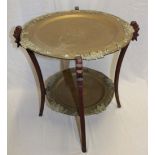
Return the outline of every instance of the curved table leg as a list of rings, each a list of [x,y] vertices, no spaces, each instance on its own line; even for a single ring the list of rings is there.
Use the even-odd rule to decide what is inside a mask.
[[[127,49],[129,45],[130,44],[126,45],[123,49],[122,47],[118,60],[116,67],[115,74],[114,83],[115,91],[115,95],[117,103],[118,108],[122,107],[121,106],[119,96],[118,89],[119,77],[121,65],[125,54]],[[138,33],[140,29],[139,26],[136,21],[132,21],[130,24],[133,28],[134,30],[132,38],[132,41],[136,40],[137,42],[137,38],[139,35],[139,33]]]
[[[32,53],[34,52],[28,49],[26,49],[34,65],[35,69],[36,70],[40,85],[41,95],[41,100],[40,109],[39,116],[42,116],[43,114],[45,100],[46,90],[45,88],[43,79],[40,67],[38,62],[36,58],[34,53]]]
[[[82,151],[85,152],[86,152],[86,140],[85,125],[85,119],[84,112],[83,97],[83,73],[82,62],[82,58],[80,57],[76,57],[76,72],[77,82],[77,86],[79,97],[78,96],[79,107],[80,123],[81,129],[81,133],[82,147]]]
[[[39,116],[42,116],[43,114],[44,106],[46,91],[44,84],[44,83],[40,67],[34,53],[30,49],[26,49],[34,65],[35,69],[36,70],[40,85],[41,93],[41,102]],[[13,37],[14,35],[15,39],[16,44],[17,42],[17,47],[21,46],[20,41],[21,40],[20,36],[22,31],[22,27],[21,26],[17,26],[14,31]]]
[[[122,63],[124,56],[129,45],[128,43],[128,45],[121,49],[121,50],[117,63],[115,73],[114,83],[115,95],[117,103],[117,107],[120,108],[121,106],[119,96],[118,90],[119,76]]]

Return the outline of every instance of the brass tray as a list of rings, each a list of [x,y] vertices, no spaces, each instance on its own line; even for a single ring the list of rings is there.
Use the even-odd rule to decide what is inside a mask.
[[[75,68],[71,68],[57,73],[54,75],[48,78],[46,82],[47,100],[48,100],[49,106],[52,110],[63,113],[69,115],[76,115],[78,114],[77,110],[79,106],[78,105],[78,95],[76,87],[76,77]],[[84,106],[85,115],[90,115],[99,113],[106,109],[113,97],[114,91],[114,86],[111,80],[103,74],[102,73],[88,68],[84,68],[84,88],[83,92]]]
[[[28,48],[40,54],[52,57],[60,58],[65,59],[75,59],[76,56],[80,56],[84,59],[95,59],[103,57],[103,56],[117,51],[129,43],[132,37],[134,31],[132,27],[128,23],[121,19],[117,17],[110,14],[105,13],[96,11],[90,11],[82,10],[80,11],[76,10],[74,11],[70,11],[58,12],[45,15],[39,17],[34,19],[25,25],[22,32],[21,37],[21,44],[24,48]]]

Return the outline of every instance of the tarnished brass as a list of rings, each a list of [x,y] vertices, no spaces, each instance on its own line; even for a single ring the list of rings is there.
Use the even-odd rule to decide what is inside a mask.
[[[24,48],[28,48],[40,54],[52,57],[60,58],[65,59],[75,59],[76,56],[80,56],[84,59],[95,59],[103,57],[108,54],[115,52],[119,50],[126,45],[127,45],[132,38],[134,30],[128,23],[121,19],[115,16],[106,13],[95,11],[73,10],[75,11],[70,11],[58,12],[41,16],[32,20],[24,26],[22,31],[21,38],[21,44]]]
[[[49,102],[50,107],[55,111],[70,115],[77,115],[78,113],[78,101],[76,85],[76,75],[75,68],[70,68],[72,69],[67,69],[63,71],[59,72],[52,76],[47,79],[46,83],[47,87],[46,92],[47,90],[47,98]],[[84,105],[85,115],[90,115],[99,113],[106,109],[110,102],[113,97],[114,91],[114,87],[112,81],[102,73],[88,68],[84,68],[84,72],[83,74],[84,80],[83,93]]]

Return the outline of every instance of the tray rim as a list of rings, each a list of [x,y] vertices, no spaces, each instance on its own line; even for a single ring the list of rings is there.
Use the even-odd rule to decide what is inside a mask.
[[[109,105],[113,98],[114,94],[114,84],[110,78],[109,78],[104,74],[103,73],[96,70],[90,68],[84,67],[84,71],[89,71],[89,72],[94,74],[97,73],[101,80],[102,77],[104,79],[102,79],[106,84],[104,85],[108,85],[107,87],[108,89],[106,95],[96,104],[92,106],[88,107],[86,112],[85,115],[88,115],[86,116],[97,114],[102,112],[105,111],[107,106]],[[48,102],[48,106],[54,111],[68,115],[75,116],[79,114],[77,112],[69,111],[69,109],[64,108],[67,106],[64,106],[58,103],[52,98],[48,96],[48,88],[46,88],[46,89],[47,93],[46,98]],[[60,71],[51,76],[46,80],[46,87],[47,87],[49,81],[53,84],[51,85],[55,85],[55,81],[59,81],[57,80],[61,78],[61,75],[63,71]],[[73,67],[65,70],[71,70],[72,73],[75,69],[74,67]],[[50,81],[51,80],[53,81]]]
[[[21,35],[21,39],[20,44],[21,44],[23,48],[32,50],[32,51],[41,55],[42,55],[59,59],[75,60],[75,57],[77,56],[81,56],[83,60],[90,60],[102,58],[106,55],[111,54],[120,50],[128,44],[132,39],[134,31],[133,27],[127,22],[119,17],[116,16],[109,13],[93,10],[72,10],[68,11],[63,11],[48,13],[37,17],[27,22],[23,25],[23,27]],[[29,26],[33,25],[34,24],[38,21],[43,19],[47,17],[54,16],[62,16],[69,13],[72,14],[84,13],[93,14],[97,14],[102,15],[100,14],[111,16],[115,18],[123,27],[123,29],[125,33],[125,39],[124,39],[119,42],[117,42],[109,47],[111,47],[111,50],[107,49],[103,49],[91,51],[87,51],[85,55],[77,55],[74,57],[68,55],[67,58],[64,54],[64,56],[59,56],[51,54],[52,53],[45,49],[44,50],[40,48],[36,45],[30,40],[29,41],[28,33],[25,29]]]

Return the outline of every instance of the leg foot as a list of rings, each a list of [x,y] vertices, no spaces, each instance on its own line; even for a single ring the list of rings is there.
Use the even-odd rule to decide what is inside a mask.
[[[42,116],[43,114],[45,101],[45,94],[46,93],[42,92],[41,99],[40,109],[39,116]]]
[[[85,153],[87,152],[86,147],[82,147],[82,152]]]
[[[41,113],[39,113],[39,117],[42,117],[44,115]]]
[[[85,120],[84,115],[82,118],[80,115],[80,119],[81,131],[81,139],[82,145],[81,143],[82,147],[81,145],[82,149],[82,152],[86,152],[86,139],[85,126]]]
[[[116,83],[115,88],[115,94],[117,105],[118,108],[122,108],[121,107],[119,96],[118,89],[118,85]]]
[[[121,105],[117,105],[118,108],[121,108]]]

